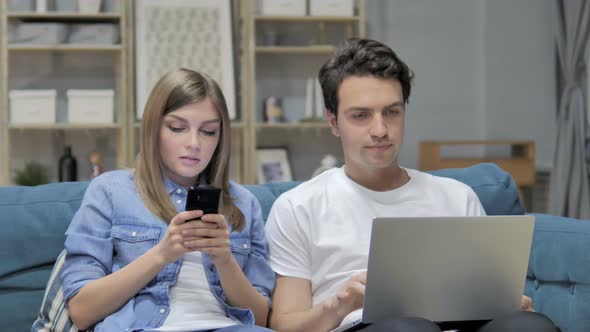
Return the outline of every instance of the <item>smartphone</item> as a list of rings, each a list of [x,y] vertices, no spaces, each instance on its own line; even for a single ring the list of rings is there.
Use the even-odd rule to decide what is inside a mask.
[[[186,211],[193,210],[202,210],[204,215],[207,214],[217,214],[219,210],[221,195],[221,189],[216,187],[208,186],[201,186],[197,187],[190,187],[187,192],[187,198],[185,208]],[[200,220],[200,217],[193,219],[186,221]]]

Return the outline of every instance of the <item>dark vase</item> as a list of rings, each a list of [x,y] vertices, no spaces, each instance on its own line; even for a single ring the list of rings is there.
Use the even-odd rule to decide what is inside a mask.
[[[77,162],[72,154],[71,150],[71,146],[66,146],[65,149],[64,154],[60,157],[59,162],[59,175],[58,173],[59,182],[77,181]]]

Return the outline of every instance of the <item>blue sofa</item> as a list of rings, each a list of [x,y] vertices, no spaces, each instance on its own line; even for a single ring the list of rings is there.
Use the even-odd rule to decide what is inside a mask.
[[[88,182],[73,182],[52,184],[34,187],[0,187],[0,314],[0,331],[24,331],[29,330],[39,311],[48,279],[56,258],[63,249],[64,233],[73,215],[79,206]],[[533,298],[536,310],[547,315],[566,332],[590,331],[590,222],[547,215],[536,215],[536,224],[525,289],[525,293]],[[477,194],[488,214],[523,214],[524,210],[519,200],[517,190],[510,176],[493,164],[481,164],[469,168],[440,170],[432,173],[442,176],[454,178],[471,186]],[[282,192],[296,186],[297,182],[246,186],[261,202],[265,219],[273,202]]]

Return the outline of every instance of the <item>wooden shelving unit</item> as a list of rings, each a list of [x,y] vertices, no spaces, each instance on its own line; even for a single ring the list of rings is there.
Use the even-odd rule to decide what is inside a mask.
[[[241,105],[246,135],[244,141],[244,183],[257,183],[257,166],[256,153],[257,147],[266,146],[272,146],[277,143],[261,138],[268,132],[280,132],[282,139],[289,140],[289,144],[297,144],[302,138],[310,135],[309,130],[316,133],[328,133],[329,127],[326,121],[306,122],[265,123],[260,120],[261,106],[261,96],[257,86],[260,80],[264,80],[263,67],[268,71],[273,71],[267,66],[272,66],[278,61],[282,61],[289,58],[309,76],[317,76],[317,68],[309,66],[308,59],[312,58],[316,62],[325,60],[334,52],[336,44],[345,38],[366,36],[365,9],[365,0],[359,0],[355,1],[356,10],[354,16],[347,17],[333,16],[264,16],[255,12],[255,1],[251,0],[240,1],[241,37],[241,77],[240,88],[242,99]],[[313,29],[318,32],[307,36],[316,40],[307,44],[296,43],[292,44],[283,40],[277,45],[266,45],[257,38],[271,26],[276,26],[278,30],[291,26],[300,26],[304,29]],[[342,37],[336,41],[329,38],[330,31],[341,31]],[[280,78],[285,81],[294,80],[293,76],[285,75]],[[298,155],[291,155],[290,158],[298,158]],[[324,143],[318,142],[320,147]]]
[[[36,136],[50,134],[51,142],[42,142],[50,146],[62,141],[70,132],[83,132],[83,136],[92,137],[99,134],[109,136],[115,135],[116,156],[106,156],[116,160],[116,168],[129,166],[130,162],[128,150],[128,114],[130,110],[128,96],[132,95],[129,77],[132,72],[128,63],[133,42],[128,30],[130,26],[128,21],[131,17],[129,10],[132,6],[130,2],[120,2],[117,12],[89,14],[71,12],[48,12],[44,13],[28,12],[8,12],[6,1],[0,1],[0,56],[2,60],[0,102],[0,147],[2,164],[0,178],[0,185],[12,185],[11,177],[13,170],[13,156],[16,151],[12,151],[12,136],[17,134],[32,140],[44,140]],[[114,107],[116,122],[107,124],[78,124],[64,122],[59,120],[53,124],[26,125],[10,123],[8,95],[11,89],[29,88],[21,83],[15,83],[11,73],[14,71],[14,57],[31,56],[39,58],[48,57],[54,62],[61,57],[66,57],[78,53],[91,55],[104,53],[113,58],[111,70],[114,85],[107,88],[115,90]],[[24,44],[8,43],[9,22],[54,22],[70,24],[89,23],[110,23],[118,25],[120,34],[119,44],[110,45],[90,44]],[[79,167],[79,177],[84,180],[85,169]],[[74,83],[69,83],[68,89],[80,88]],[[78,163],[85,159],[85,155],[77,155]],[[42,88],[54,89],[49,83]],[[90,150],[95,146],[84,146]],[[74,82],[79,78],[75,77],[70,81]],[[35,160],[35,156],[31,156],[30,160]]]
[[[6,1],[0,1],[0,57],[2,61],[0,84],[0,160],[2,164],[0,176],[0,185],[10,185],[14,162],[11,137],[42,137],[48,133],[59,140],[73,133],[83,132],[88,137],[99,135],[112,135],[117,142],[116,155],[116,167],[132,167],[138,152],[137,136],[141,127],[136,117],[134,69],[135,65],[134,34],[134,1],[120,1],[117,13],[86,14],[58,12],[37,13],[33,12],[6,12]],[[264,66],[272,66],[274,61],[293,61],[296,65],[309,72],[309,76],[317,75],[317,69],[308,66],[308,60],[325,61],[335,49],[336,42],[326,37],[334,29],[342,33],[342,38],[366,36],[365,0],[355,0],[355,16],[347,17],[321,16],[262,16],[255,12],[256,0],[231,1],[236,13],[233,23],[236,35],[234,47],[239,55],[236,76],[238,80],[237,106],[239,118],[232,123],[232,155],[237,154],[236,163],[232,166],[237,172],[233,179],[245,183],[257,183],[256,150],[258,146],[273,145],[265,138],[266,133],[275,133],[296,144],[302,138],[329,132],[327,121],[311,122],[266,123],[260,120],[261,105],[257,82],[262,79],[264,74],[261,70]],[[49,125],[20,125],[9,123],[9,89],[22,88],[14,85],[11,75],[14,57],[48,57],[54,62],[61,57],[85,58],[87,56],[114,58],[115,92],[116,123],[106,125],[57,123]],[[8,44],[8,22],[14,21],[31,22],[88,23],[113,23],[119,26],[121,43],[116,45],[61,44],[53,45]],[[263,32],[270,24],[285,28],[300,26],[306,29],[316,29],[318,33],[309,35],[310,43],[266,45],[257,41],[257,32]],[[291,82],[294,78],[288,75],[280,79]],[[57,139],[51,138],[54,142],[42,142],[54,146]],[[324,142],[318,142],[320,149]],[[85,174],[82,168],[80,174]],[[80,155],[79,160],[85,157]]]

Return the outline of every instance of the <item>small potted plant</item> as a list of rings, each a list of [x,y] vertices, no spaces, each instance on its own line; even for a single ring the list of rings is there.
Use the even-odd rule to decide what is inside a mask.
[[[39,163],[35,162],[28,162],[22,170],[16,170],[15,175],[13,179],[16,185],[27,186],[34,186],[49,183],[49,179],[47,167]]]

